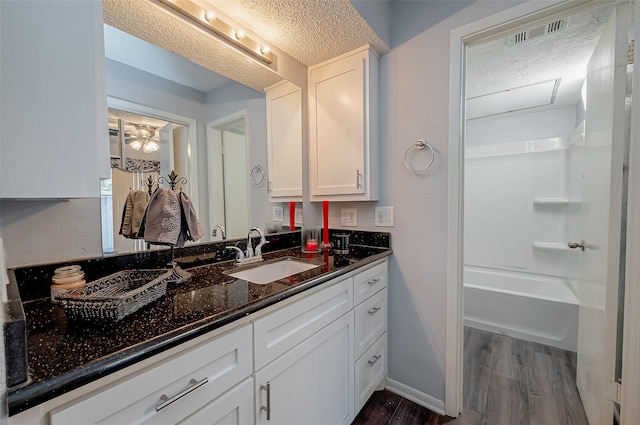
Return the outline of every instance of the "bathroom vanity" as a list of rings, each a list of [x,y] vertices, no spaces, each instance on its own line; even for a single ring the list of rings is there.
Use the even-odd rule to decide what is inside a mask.
[[[309,270],[261,285],[230,277],[225,271],[237,268],[231,260],[190,268],[192,280],[183,284],[171,285],[163,298],[117,323],[93,325],[68,320],[61,307],[43,298],[23,303],[27,320],[30,381],[11,389],[9,394],[10,424],[152,424],[202,423],[202,416],[210,423],[261,424],[295,423],[316,424],[349,424],[374,390],[383,383],[386,375],[387,281],[387,257],[392,253],[389,248],[354,246],[348,266],[334,267],[332,256],[320,254],[309,256],[296,247],[263,254],[267,263],[290,259],[315,265]]]

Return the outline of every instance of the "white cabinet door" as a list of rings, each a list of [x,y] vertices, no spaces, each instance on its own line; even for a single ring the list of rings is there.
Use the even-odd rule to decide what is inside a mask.
[[[376,180],[377,146],[377,58],[367,45],[366,47],[310,69],[309,76],[309,115],[310,137],[309,169],[312,200],[328,199],[341,200],[376,200],[378,187]]]
[[[301,89],[293,83],[286,81],[266,89],[267,113],[268,157],[268,188],[271,201],[302,201],[302,119],[301,115],[302,107]]]
[[[21,1],[15,2],[0,2],[0,75],[0,106],[2,110],[0,128],[0,198],[79,198],[100,196],[99,178],[108,175],[108,135],[106,79],[102,14],[102,2],[49,2]]]
[[[347,313],[255,374],[256,413],[256,425],[327,425],[350,424],[353,418],[353,388],[354,370],[352,341],[353,335],[353,313]]]
[[[205,424],[218,425],[248,425],[253,424],[253,408],[254,404],[253,391],[253,379],[247,377],[247,379],[193,414],[183,421],[179,422],[179,425],[201,425]]]

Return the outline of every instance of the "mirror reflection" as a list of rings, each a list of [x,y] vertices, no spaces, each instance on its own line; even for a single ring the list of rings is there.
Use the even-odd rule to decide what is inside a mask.
[[[250,227],[273,227],[273,214],[266,182],[251,183],[250,172],[257,167],[267,172],[267,134],[265,93],[237,83],[105,24],[105,49],[109,106],[112,178],[103,182],[102,228],[104,254],[132,252],[150,248],[142,240],[128,239],[118,234],[122,218],[123,203],[131,190],[148,190],[147,179],[154,181],[173,170],[188,181],[182,188],[190,196],[206,234],[198,243],[223,239],[220,229],[213,235],[214,228],[224,227],[227,239],[244,238]],[[181,78],[171,78],[167,69],[174,68],[179,64]],[[123,139],[118,138],[120,126],[118,119],[123,123]],[[140,57],[145,57],[145,66],[140,65]]]
[[[101,187],[102,240],[104,253],[133,252],[150,248],[137,234],[136,229],[132,231],[122,231],[123,212],[127,198],[132,191],[142,191],[148,193],[149,198],[157,187],[160,176],[166,176],[173,170],[180,176],[188,175],[189,167],[186,153],[188,152],[188,126],[183,124],[140,115],[110,107],[108,111],[109,117],[109,137],[111,172],[111,178],[103,181]],[[181,187],[186,193],[190,193],[189,182],[185,179]]]

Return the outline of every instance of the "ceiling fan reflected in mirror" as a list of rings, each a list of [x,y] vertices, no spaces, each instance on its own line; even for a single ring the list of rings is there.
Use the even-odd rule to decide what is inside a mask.
[[[146,153],[151,153],[157,151],[159,148],[159,141],[157,132],[157,128],[146,125],[142,125],[136,124],[133,133],[125,134],[125,142],[133,149],[137,151],[141,149]]]

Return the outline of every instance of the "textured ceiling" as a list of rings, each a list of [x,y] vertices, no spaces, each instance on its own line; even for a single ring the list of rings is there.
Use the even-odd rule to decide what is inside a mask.
[[[182,20],[146,0],[104,0],[104,22],[107,24],[189,60],[200,66],[223,75],[247,86],[260,90],[281,80],[277,74],[222,43],[215,40],[203,31],[191,25],[185,24]]]
[[[382,42],[348,0],[196,0],[202,6],[211,5],[270,44],[304,65],[314,65],[369,43],[381,54],[390,49]],[[104,22],[110,26],[116,28],[188,60],[208,70],[213,71],[247,86],[260,90],[281,80],[277,74],[199,29],[173,14],[152,0],[104,0]],[[134,48],[121,43],[117,48],[126,50],[122,55],[130,54]],[[114,47],[106,55],[115,60],[126,61],[115,57],[119,54]],[[198,84],[180,83],[201,90],[209,89]],[[140,68],[151,72],[149,65],[140,64]]]
[[[270,43],[306,66],[314,65],[369,44],[380,54],[388,52],[389,48],[376,34],[348,0],[196,0],[195,2],[203,6],[209,4],[247,27]]]
[[[205,93],[229,81],[224,78],[209,74],[210,70],[260,91],[282,79],[276,73],[169,12],[155,0],[104,0],[105,23],[122,31],[105,29],[105,46],[107,57],[139,68]],[[509,46],[504,37],[472,46],[467,50],[467,98],[473,98],[545,81],[561,79],[551,108],[577,104],[585,72],[585,65],[599,38],[610,11],[609,5],[568,17],[568,27],[564,31],[539,37],[518,45]],[[367,44],[371,45],[381,54],[389,50],[348,0],[192,0],[204,8],[209,4],[234,21],[292,58],[307,66],[314,65]],[[108,41],[119,33],[117,47]],[[128,33],[145,41],[132,39]]]
[[[611,5],[606,5],[568,17],[568,25],[564,31],[543,35],[520,44],[508,45],[505,37],[470,47],[467,51],[467,98],[473,98],[551,80],[561,79],[554,104],[555,107],[574,105],[578,102],[582,84],[586,75],[586,65],[602,33],[611,11]]]

